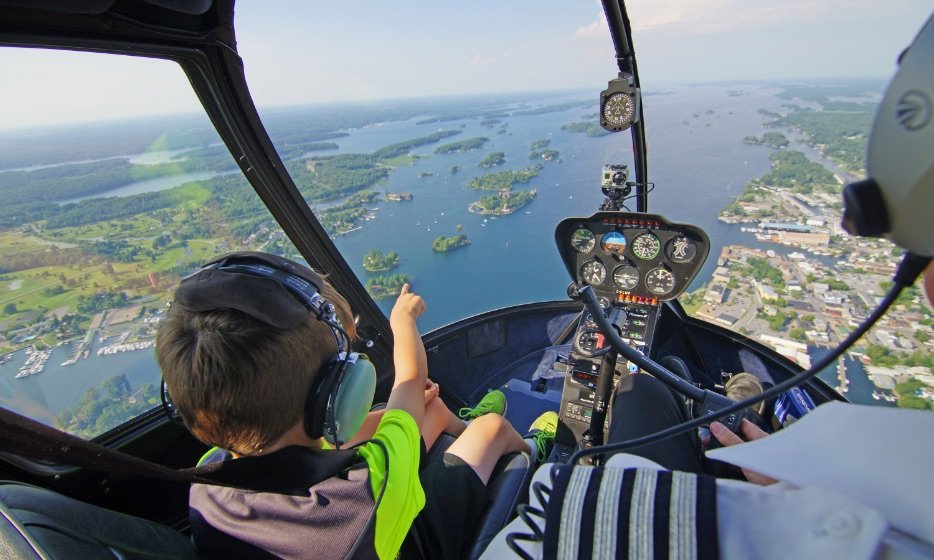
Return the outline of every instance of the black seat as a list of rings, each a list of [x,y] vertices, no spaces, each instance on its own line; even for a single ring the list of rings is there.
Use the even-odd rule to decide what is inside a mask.
[[[167,559],[198,560],[188,539],[179,532],[160,524],[84,503],[42,488],[16,482],[2,481],[0,487],[0,559],[34,560],[79,559],[86,560],[163,560]]]
[[[527,501],[529,484],[533,473],[531,459],[526,453],[512,453],[501,458],[492,472],[488,485],[490,493],[490,504],[480,521],[472,539],[473,544],[466,558],[472,560],[478,559],[498,532],[509,523],[515,514],[517,505]],[[440,456],[456,439],[448,434],[442,434],[428,454],[429,462]]]
[[[85,503],[43,488],[11,481],[0,481],[0,558],[23,560],[48,560],[80,558],[84,560],[163,560],[167,559],[198,560],[187,537],[172,529],[157,523]],[[527,488],[532,474],[530,457],[522,453],[514,453],[501,458],[491,475],[489,486],[491,501],[472,538],[473,544],[467,556],[471,560],[479,557],[496,534],[512,519],[517,505],[527,499]],[[442,434],[428,458],[442,454],[454,440],[453,436]]]

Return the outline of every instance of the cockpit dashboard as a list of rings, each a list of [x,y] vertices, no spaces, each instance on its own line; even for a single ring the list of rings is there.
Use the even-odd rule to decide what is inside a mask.
[[[648,304],[652,305],[677,298],[687,289],[707,258],[710,246],[709,238],[701,229],[691,225],[670,222],[661,215],[625,212],[599,212],[588,218],[567,218],[556,227],[556,243],[564,264],[575,283],[592,286],[598,296],[611,302]]]

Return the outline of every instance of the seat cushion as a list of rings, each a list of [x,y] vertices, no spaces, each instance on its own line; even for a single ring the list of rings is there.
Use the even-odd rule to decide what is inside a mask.
[[[78,501],[45,489],[16,482],[2,481],[0,485],[0,557],[20,559],[61,559],[112,560],[116,559],[137,560],[173,559],[197,560],[187,538],[175,530],[160,524]]]

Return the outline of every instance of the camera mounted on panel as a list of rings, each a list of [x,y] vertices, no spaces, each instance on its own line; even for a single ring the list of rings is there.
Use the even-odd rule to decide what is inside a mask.
[[[634,183],[627,181],[629,174],[629,169],[627,165],[604,165],[602,173],[601,187],[602,191],[606,198],[601,206],[600,210],[619,210],[622,208],[624,199],[630,195]]]

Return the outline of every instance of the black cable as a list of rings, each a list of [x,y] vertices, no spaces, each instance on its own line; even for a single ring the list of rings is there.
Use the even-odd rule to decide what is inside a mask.
[[[932,257],[923,257],[910,253],[906,253],[894,277],[893,285],[874,311],[835,349],[823,357],[809,369],[775,385],[762,393],[706,415],[693,419],[649,435],[627,441],[579,450],[570,458],[569,463],[574,464],[584,457],[592,455],[612,453],[639,446],[657,442],[711,422],[719,418],[776,396],[807,381],[833,362],[869,330],[897,299],[903,289],[911,285],[924,270]],[[626,345],[617,350],[632,361],[630,355],[634,353],[643,358],[642,354]],[[650,362],[667,373],[673,375],[660,365]]]

